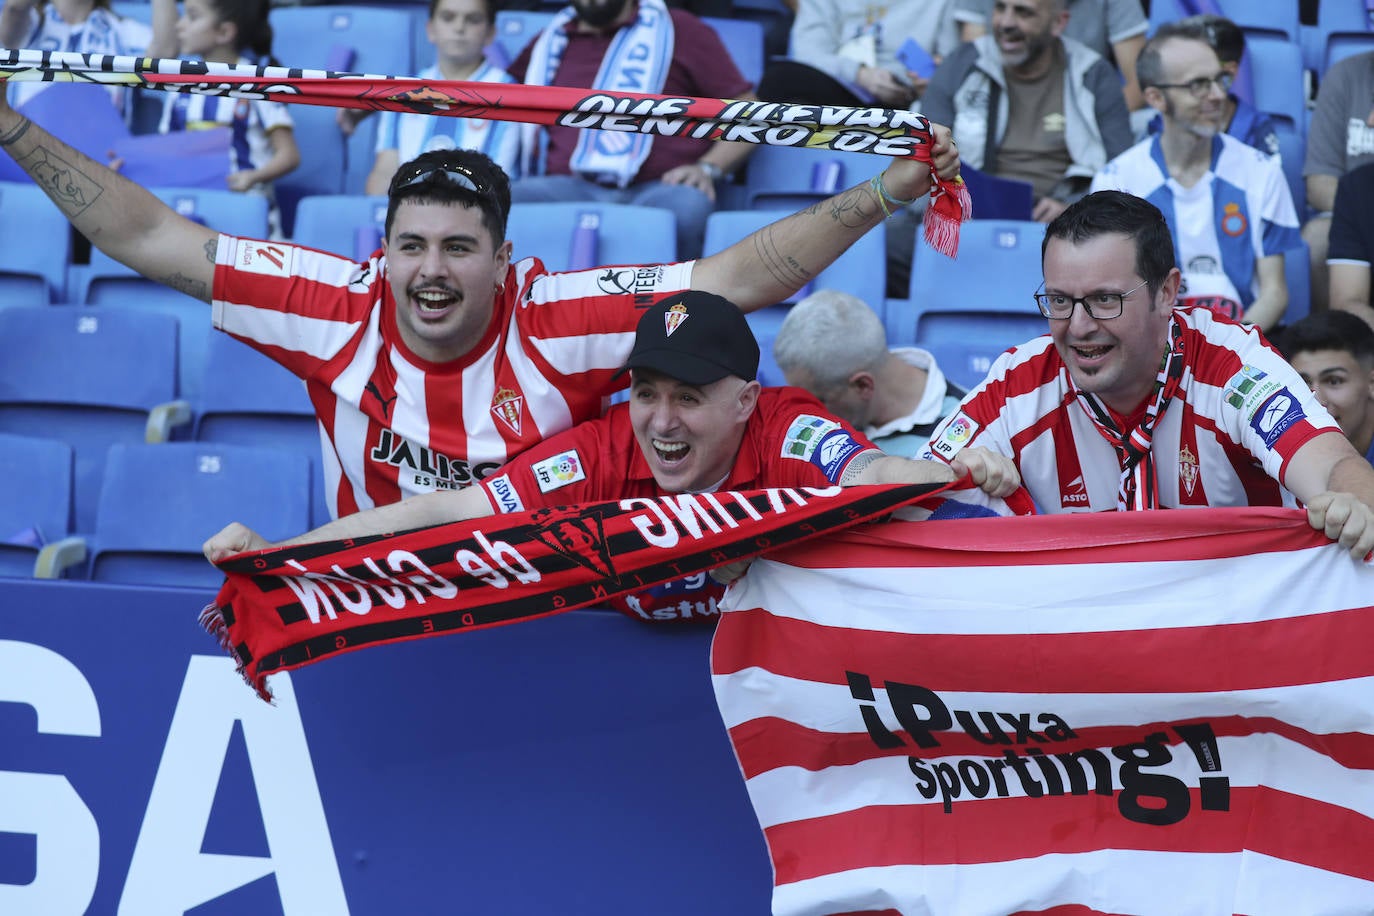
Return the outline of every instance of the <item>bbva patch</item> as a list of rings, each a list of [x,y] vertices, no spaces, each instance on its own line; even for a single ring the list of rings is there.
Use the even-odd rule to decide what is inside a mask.
[[[508,474],[503,474],[485,481],[488,491],[495,498],[500,513],[507,513],[524,511],[525,507]]]

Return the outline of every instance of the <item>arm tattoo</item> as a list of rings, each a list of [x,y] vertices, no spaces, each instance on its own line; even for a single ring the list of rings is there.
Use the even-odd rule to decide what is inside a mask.
[[[17,142],[29,129],[33,124],[27,117],[23,117],[19,123],[11,131],[0,137],[0,147],[7,147]]]
[[[854,457],[845,469],[839,482],[840,487],[855,486],[858,482],[858,478],[869,465],[885,456],[881,449],[871,448]]]
[[[754,245],[756,254],[768,272],[777,283],[792,289],[798,289],[811,279],[812,274],[793,258],[782,253],[777,246],[771,224],[754,235]]]
[[[69,162],[63,159],[44,147],[39,147],[25,157],[21,164],[34,180],[70,219],[78,218],[104,193],[104,186]]]
[[[177,273],[158,278],[158,281],[171,288],[203,301],[209,301],[210,290],[202,280]]]
[[[848,228],[866,228],[879,213],[880,209],[867,186],[853,189],[836,198],[832,198],[830,209],[831,219]]]
[[[203,249],[207,260],[210,264],[215,264],[218,245],[219,236],[217,235],[207,240]]]

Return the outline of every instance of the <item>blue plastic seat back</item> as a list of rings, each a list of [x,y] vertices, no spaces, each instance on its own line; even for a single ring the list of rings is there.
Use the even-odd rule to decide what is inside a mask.
[[[28,304],[41,305],[64,300],[66,275],[71,256],[70,224],[60,211],[36,185],[0,181],[0,212],[5,215],[0,221],[0,307]]]
[[[293,239],[296,243],[358,260],[368,257],[380,243],[387,206],[387,198],[383,196],[349,195],[313,195],[301,199],[297,211]]]
[[[415,73],[412,51],[412,17],[409,11],[398,7],[346,5],[274,6],[269,13],[275,55],[284,66],[320,69],[343,66],[349,72],[406,77]],[[293,106],[293,119],[297,108],[308,106]]]
[[[872,177],[886,167],[889,159],[874,154],[778,146],[765,144],[756,147],[747,162],[744,185],[747,207],[752,209],[795,210],[825,199],[842,190]]]
[[[975,353],[995,353],[1046,332],[1048,326],[1031,299],[1042,282],[1040,250],[1045,225],[1027,221],[976,220],[963,224],[958,258],[951,259],[934,250],[919,235],[913,259],[911,297],[904,311],[888,323],[889,337],[896,341],[914,340],[918,346],[928,346],[947,341],[961,341],[975,348]]]
[[[765,29],[762,23],[749,19],[737,18],[731,19],[708,16],[701,19],[716,31],[740,73],[754,87],[758,86],[764,67],[764,45]]]
[[[1270,115],[1293,131],[1305,132],[1307,119],[1303,72],[1304,66],[1300,46],[1280,37],[1268,35],[1248,35],[1246,53],[1250,61],[1254,107]]]
[[[499,48],[499,55],[508,63],[514,60],[525,47],[547,26],[554,16],[554,10],[529,10],[503,9],[496,13],[496,36],[494,42]],[[433,62],[433,51],[431,46],[429,63]],[[423,24],[421,34],[427,47],[429,42],[423,38]],[[505,64],[500,65],[505,69]]]
[[[70,533],[73,477],[73,454],[70,446],[59,440],[0,433],[0,576],[30,577],[41,544],[59,540]]]
[[[309,463],[305,457],[289,450],[209,443],[121,444],[111,447],[90,550],[90,578],[102,581],[214,588],[223,577],[200,554],[204,540],[232,521],[241,521],[271,540],[279,540],[309,529]]]
[[[587,202],[549,203],[517,203],[512,205],[506,235],[513,243],[513,258],[539,257],[550,271],[564,271],[603,265],[666,263],[676,261],[676,225],[672,212],[663,208]]]
[[[64,306],[0,311],[0,430],[67,441],[74,451],[74,531],[90,532],[108,446],[118,442],[142,442],[151,408],[176,397],[178,327],[169,315]]]

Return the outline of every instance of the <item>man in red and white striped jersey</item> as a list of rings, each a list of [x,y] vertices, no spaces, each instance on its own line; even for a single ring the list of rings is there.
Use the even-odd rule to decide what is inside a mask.
[[[1353,448],[1305,384],[1256,329],[1214,315],[1204,308],[1175,308],[1180,278],[1169,228],[1157,207],[1124,192],[1102,191],[1083,198],[1049,224],[1042,250],[1044,286],[1035,298],[1051,333],[1010,349],[995,361],[985,379],[935,431],[923,456],[952,461],[972,444],[1012,458],[1040,511],[1050,513],[1204,506],[1306,506],[1310,524],[1363,558],[1374,545],[1374,470]]]
[[[508,177],[480,153],[451,150],[424,154],[399,169],[392,180],[382,248],[364,263],[297,246],[225,236],[176,214],[149,193],[52,137],[0,100],[0,143],[95,246],[140,273],[211,304],[216,326],[263,351],[305,379],[325,440],[323,467],[330,510],[337,517],[422,493],[466,487],[541,439],[601,413],[631,346],[636,321],[644,309],[667,294],[690,288],[726,294],[746,311],[786,299],[885,217],[890,198],[914,199],[931,190],[930,168],[911,160],[893,160],[880,177],[775,223],[710,258],[678,264],[610,267],[551,275],[536,257],[513,262],[505,230],[510,201]],[[934,163],[942,175],[957,176],[958,158],[946,128],[935,128]]]

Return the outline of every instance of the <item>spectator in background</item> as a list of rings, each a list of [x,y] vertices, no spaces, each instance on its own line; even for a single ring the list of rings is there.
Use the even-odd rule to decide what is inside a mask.
[[[1352,313],[1374,329],[1374,309],[1371,305],[1371,265],[1374,261],[1374,162],[1354,168],[1339,180],[1332,216],[1326,267],[1329,272],[1330,308]]]
[[[1310,315],[1285,328],[1276,341],[1280,351],[1339,425],[1352,446],[1374,466],[1374,330],[1353,315],[1339,311],[1327,311]]]
[[[1229,90],[1223,103],[1223,119],[1226,133],[1274,158],[1280,156],[1279,139],[1273,120]],[[1229,19],[1215,15],[1199,15],[1180,20],[1177,24],[1180,28],[1200,30],[1216,53],[1223,70],[1229,74],[1234,85],[1240,69],[1240,63],[1245,51],[1245,40],[1243,30]],[[1149,126],[1150,133],[1157,134],[1163,129],[1162,117],[1156,113]]]
[[[788,58],[770,63],[759,85],[758,96],[766,100],[841,106],[877,105],[905,110],[925,92],[929,74],[914,72],[900,54],[909,39],[921,47],[923,54],[938,61],[958,44],[956,27],[950,15],[952,0],[909,0],[879,4],[858,0],[800,0],[793,24]]]
[[[45,51],[164,57],[175,57],[174,29],[176,8],[160,10],[161,20],[154,18],[152,26],[115,13],[108,0],[53,0],[44,4],[32,0],[4,0],[0,10],[0,47],[31,49]],[[44,82],[6,83],[10,103],[18,107],[53,84]],[[110,86],[111,100],[124,112],[129,103],[126,87]]]
[[[996,0],[992,18],[993,33],[961,46],[938,67],[918,108],[930,120],[951,126],[965,163],[996,176],[1031,182],[1036,199],[1032,218],[1046,223],[1086,192],[1094,174],[1110,159],[1129,147],[1132,136],[1119,74],[1108,62],[1079,42],[1062,37],[1070,17],[1064,0]]]
[[[1137,57],[1144,44],[1149,24],[1140,0],[1068,0],[1069,22],[1063,33],[1065,37],[1078,41],[1115,65],[1123,80],[1123,93],[1128,107],[1132,112],[1145,108],[1135,70]],[[995,0],[953,0],[953,17],[959,27],[962,40],[972,41],[986,33],[995,7]]]
[[[1091,190],[1118,189],[1146,199],[1163,211],[1170,227],[1183,277],[1180,303],[1205,306],[1225,317],[1271,329],[1281,322],[1288,303],[1283,254],[1300,243],[1299,229],[1290,193],[1278,161],[1224,133],[1226,93],[1232,81],[1198,25],[1164,24],[1148,42],[1138,61],[1138,72],[1147,100],[1163,117],[1162,133],[1142,141],[1111,162],[1095,177]]]
[[[681,9],[669,11],[662,0],[574,0],[519,54],[508,70],[527,84],[593,88],[603,85],[620,90],[695,97],[749,99],[755,97],[713,28]],[[679,257],[685,260],[700,256],[706,220],[716,203],[716,184],[744,161],[752,150],[749,144],[550,126],[525,125],[522,129],[523,177],[512,185],[513,202],[590,201],[662,207],[675,214]]]
[[[914,347],[889,349],[881,320],[864,301],[847,293],[826,288],[804,298],[790,309],[774,341],[773,354],[789,385],[806,389],[824,404],[827,410],[864,433],[877,447],[889,454],[911,457],[923,448],[938,422],[956,407],[967,392],[945,378],[931,353]]]
[[[481,118],[464,118],[384,111],[379,116],[374,165],[365,182],[365,192],[370,195],[384,195],[399,165],[431,149],[475,149],[489,156],[512,178],[520,177],[519,126],[514,123]],[[436,63],[417,74],[419,79],[503,83],[513,83],[512,76],[485,60],[484,49],[495,37],[495,0],[430,0],[425,32],[437,55]]]
[[[301,161],[287,104],[278,101],[241,99],[192,93],[167,94],[159,127],[160,133],[230,128],[228,187],[232,191],[261,195],[269,200],[269,224],[272,238],[281,238],[281,220],[273,191],[273,182],[294,170]],[[175,24],[176,57],[193,57],[222,64],[277,65],[272,58],[272,29],[268,19],[268,0],[184,0],[182,14]],[[176,0],[152,0],[156,17],[161,17],[169,6],[175,12]]]
[[[1302,228],[1302,238],[1308,243],[1311,260],[1312,300],[1315,309],[1320,309],[1330,298],[1326,265],[1338,180],[1355,168],[1374,161],[1374,51],[1350,56],[1334,64],[1322,78],[1308,129],[1306,154],[1303,169],[1308,207],[1316,213]]]

